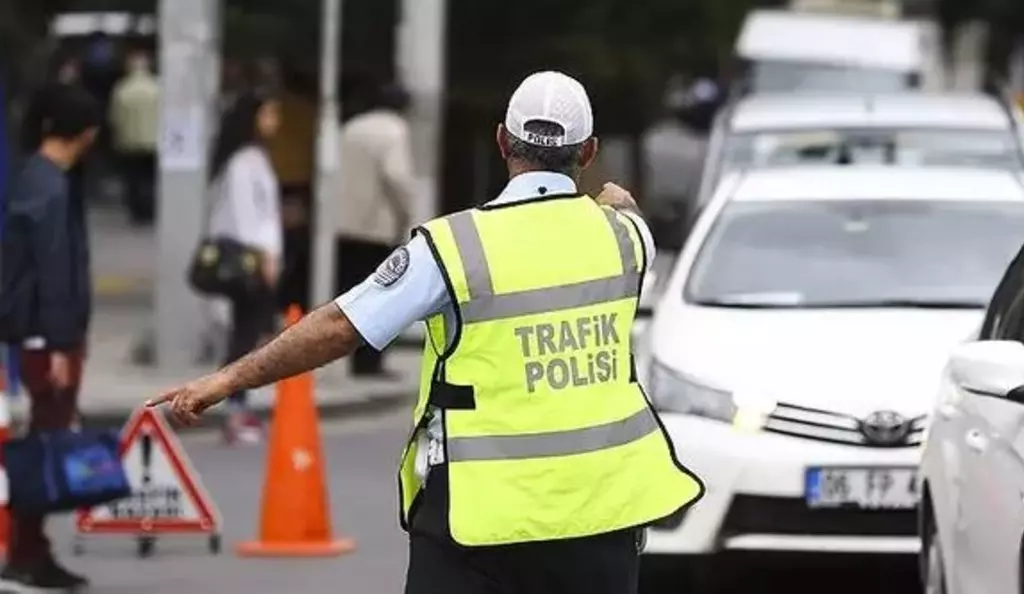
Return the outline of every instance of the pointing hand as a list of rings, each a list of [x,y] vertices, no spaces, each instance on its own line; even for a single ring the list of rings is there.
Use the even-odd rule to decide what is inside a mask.
[[[172,416],[179,422],[185,425],[194,425],[205,411],[225,399],[230,393],[226,382],[221,372],[216,372],[165,392],[156,398],[149,400],[144,404],[148,407],[157,407],[163,405],[169,405]]]

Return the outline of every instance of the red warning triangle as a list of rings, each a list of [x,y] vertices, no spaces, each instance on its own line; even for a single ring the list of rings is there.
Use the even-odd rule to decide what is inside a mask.
[[[212,499],[199,478],[177,437],[157,410],[142,407],[136,411],[128,421],[122,431],[120,455],[133,492],[131,497],[116,502],[79,511],[77,519],[78,531],[85,534],[115,533],[119,534],[200,533],[217,533],[221,524],[221,517]]]

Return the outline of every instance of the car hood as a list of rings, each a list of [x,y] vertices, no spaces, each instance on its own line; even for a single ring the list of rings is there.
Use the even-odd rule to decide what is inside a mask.
[[[935,398],[943,367],[951,349],[971,336],[982,322],[982,310],[920,310],[898,309],[837,310],[748,310],[683,306],[670,312],[661,310],[653,321],[649,345],[655,360],[700,382],[752,397],[861,416],[883,408],[912,416],[929,413]]]

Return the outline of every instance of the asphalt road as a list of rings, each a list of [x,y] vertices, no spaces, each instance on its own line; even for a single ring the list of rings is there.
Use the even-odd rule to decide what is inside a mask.
[[[184,538],[160,540],[154,558],[136,559],[134,541],[116,537],[89,539],[84,555],[76,558],[70,555],[70,524],[60,521],[53,531],[70,567],[87,573],[95,583],[91,591],[100,594],[226,594],[295,592],[305,594],[389,594],[402,592],[406,554],[404,536],[396,522],[395,461],[407,430],[404,410],[364,419],[328,423],[321,429],[327,461],[335,531],[356,539],[359,548],[352,554],[328,560],[257,560],[238,558],[233,551],[234,543],[250,539],[255,533],[264,459],[263,448],[224,449],[212,433],[184,437],[186,449],[220,507],[225,519],[225,552],[218,556],[208,554],[205,540]],[[911,559],[749,557],[725,560],[732,583],[722,590],[730,594],[773,594],[806,592],[837,594],[870,592],[878,594],[908,594],[919,591]]]

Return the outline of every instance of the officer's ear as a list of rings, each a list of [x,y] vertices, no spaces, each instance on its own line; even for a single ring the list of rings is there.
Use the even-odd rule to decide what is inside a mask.
[[[584,142],[580,152],[578,164],[581,170],[589,167],[593,162],[598,154],[599,142],[597,136],[592,136]]]
[[[501,156],[503,160],[508,160],[510,153],[510,143],[508,131],[503,124],[499,123],[496,132],[496,140]]]

